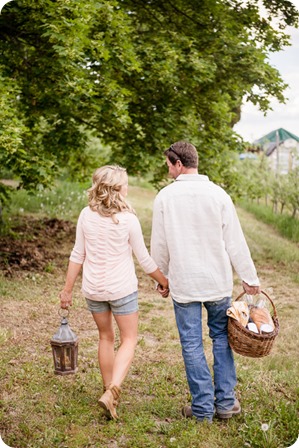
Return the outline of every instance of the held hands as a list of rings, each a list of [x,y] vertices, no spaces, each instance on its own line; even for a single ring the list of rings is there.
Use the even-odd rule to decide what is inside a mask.
[[[168,297],[169,293],[169,289],[167,284],[167,286],[163,286],[160,284],[157,285],[157,290],[164,298]]]
[[[68,309],[69,306],[72,306],[72,292],[67,292],[64,290],[62,290],[59,295],[60,299],[60,305],[62,309]]]

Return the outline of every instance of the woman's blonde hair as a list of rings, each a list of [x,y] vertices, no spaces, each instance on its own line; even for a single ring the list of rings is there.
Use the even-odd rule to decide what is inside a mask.
[[[118,221],[115,214],[124,211],[128,211],[132,213],[135,213],[132,207],[126,201],[120,192],[122,186],[127,184],[128,180],[126,169],[118,166],[106,165],[96,170],[92,177],[92,186],[88,191],[88,202],[89,206],[93,211],[97,211],[101,215],[107,217],[111,217],[116,224]]]

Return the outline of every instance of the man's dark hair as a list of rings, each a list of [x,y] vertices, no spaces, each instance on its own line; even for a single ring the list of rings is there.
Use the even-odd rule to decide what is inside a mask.
[[[196,148],[190,143],[183,141],[179,141],[172,144],[165,152],[164,150],[164,154],[174,166],[178,159],[180,160],[183,166],[187,168],[198,168],[198,154]]]

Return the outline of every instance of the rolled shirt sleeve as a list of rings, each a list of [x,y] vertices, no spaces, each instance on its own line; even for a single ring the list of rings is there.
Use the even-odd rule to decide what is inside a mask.
[[[169,253],[168,249],[166,236],[165,231],[165,221],[163,215],[164,211],[159,196],[155,198],[153,209],[152,231],[151,236],[151,255],[165,276],[169,275],[168,274],[169,266]]]

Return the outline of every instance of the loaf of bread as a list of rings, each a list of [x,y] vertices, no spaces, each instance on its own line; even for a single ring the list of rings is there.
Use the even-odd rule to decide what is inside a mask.
[[[264,308],[261,308],[254,306],[250,308],[250,320],[252,320],[256,325],[260,333],[261,329],[261,325],[266,324],[272,327],[274,331],[274,326],[272,318],[270,313],[268,309]]]

